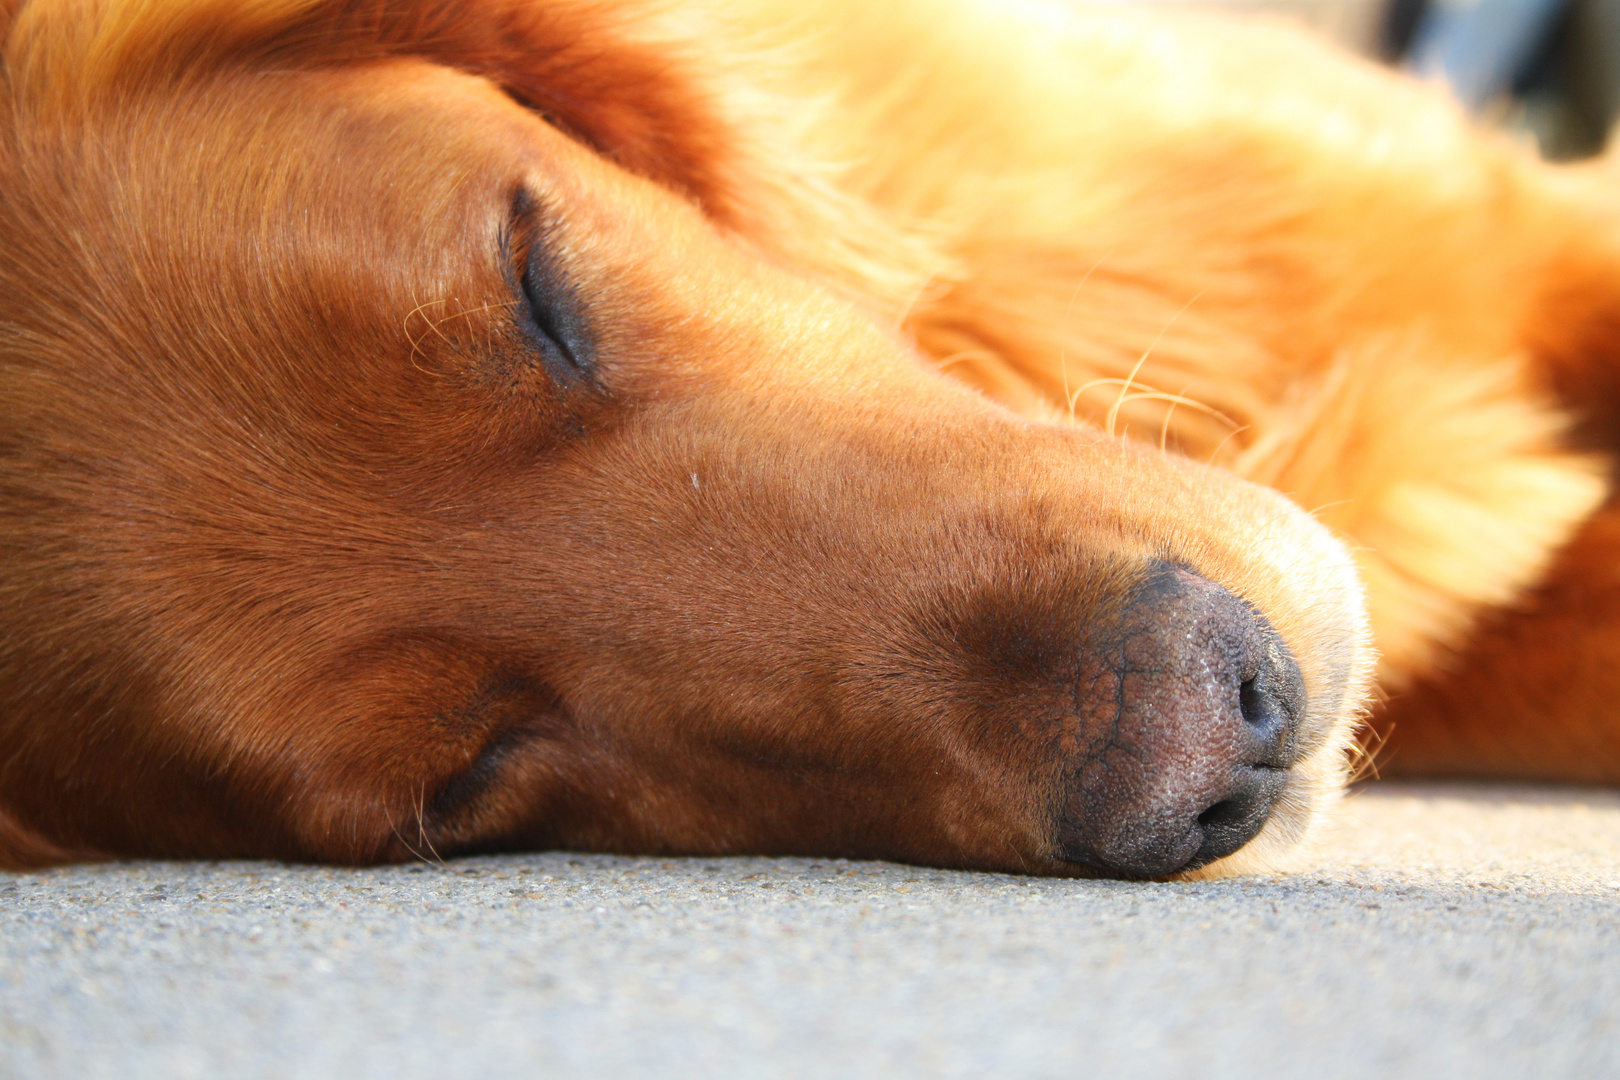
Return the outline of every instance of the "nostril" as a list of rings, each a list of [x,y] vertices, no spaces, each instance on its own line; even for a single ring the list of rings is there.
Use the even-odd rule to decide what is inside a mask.
[[[1295,738],[1305,699],[1304,683],[1297,664],[1284,645],[1269,636],[1265,628],[1262,632],[1266,639],[1253,676],[1241,681],[1239,688],[1239,710],[1247,726],[1260,741],[1261,751],[1250,764],[1279,768],[1292,766],[1295,756]]]
[[[1265,768],[1248,769],[1240,792],[1216,802],[1197,816],[1196,821],[1202,835],[1202,840],[1194,856],[1182,869],[1194,869],[1236,852],[1257,835],[1264,826],[1282,790],[1283,778],[1279,771]]]
[[[1201,813],[1196,820],[1202,835],[1202,840],[1196,852],[1184,869],[1194,869],[1238,850],[1258,833],[1267,815],[1258,812],[1254,800],[1245,797],[1224,799]]]
[[[1239,690],[1240,711],[1245,722],[1269,747],[1284,735],[1290,719],[1274,696],[1266,692],[1258,678],[1252,678],[1241,683]]]
[[[1109,662],[1085,684],[1096,699],[1079,698],[1083,714],[1095,708],[1101,737],[1081,758],[1067,794],[1059,839],[1067,858],[1118,873],[1152,876],[1201,866],[1234,853],[1259,834],[1290,783],[1307,703],[1302,672],[1280,634],[1256,608],[1216,583],[1171,566],[1150,577],[1117,625],[1093,631],[1100,645],[1092,654]]]
[[[1204,831],[1225,829],[1247,818],[1249,814],[1246,804],[1247,800],[1239,798],[1229,798],[1216,803],[1198,816],[1196,821]]]
[[[1270,701],[1259,690],[1255,677],[1241,682],[1239,691],[1241,711],[1245,719],[1252,727],[1267,727],[1271,719]]]

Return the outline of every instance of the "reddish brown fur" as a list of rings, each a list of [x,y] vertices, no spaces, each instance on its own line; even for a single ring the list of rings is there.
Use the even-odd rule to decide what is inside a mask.
[[[1406,529],[1366,561],[1388,677],[1421,703],[1484,606],[1513,602],[1597,500],[1599,463],[1567,439],[1551,391],[1590,416],[1589,446],[1608,451],[1611,244],[1605,178],[1556,178],[1426,103],[1455,141],[1460,210],[1435,166],[1414,153],[1391,167],[1309,129],[1201,125],[1167,140],[1127,115],[1084,155],[1048,145],[1067,109],[1097,112],[1083,86],[1047,120],[992,98],[961,106],[1008,130],[986,165],[946,88],[894,116],[838,97],[884,102],[858,49],[771,53],[783,12],[762,1],[742,14],[575,1],[31,0],[7,6],[0,201],[0,510],[7,520],[0,611],[0,866],[114,855],[257,855],[360,861],[545,844],[631,851],[823,852],[1041,872],[1074,872],[1053,836],[1069,783],[1095,756],[1106,717],[1052,680],[1054,659],[1127,626],[1131,589],[1154,559],[1189,568],[1245,598],[1297,657],[1312,704],[1291,789],[1244,866],[1296,837],[1339,782],[1372,661],[1347,557],[1323,529],[1271,491],[1158,448],[1224,461],[1317,507],[1348,490],[1361,501],[1321,514],[1362,549]],[[1449,705],[1401,721],[1415,763],[1436,770],[1620,780],[1616,724],[1589,693],[1545,714],[1585,753],[1537,756],[1505,694],[1467,709],[1479,739],[1439,739]],[[1470,422],[1501,438],[1459,497],[1520,530],[1459,583],[1428,567],[1467,540],[1398,513],[1399,480],[1454,475],[1476,446]],[[549,251],[565,304],[585,311],[599,378],[542,365],[515,320],[513,251]],[[868,42],[875,71],[897,34],[969,92],[977,75],[951,41],[930,39],[904,5],[881,17],[828,0],[806,41]],[[1533,658],[1549,623],[1620,642],[1608,611],[1548,600],[1547,614],[1482,635]],[[1418,461],[1391,437],[1394,479],[1361,463],[1423,403],[1466,427]],[[1374,128],[1414,92],[1329,62],[1320,94],[1348,85]],[[1070,390],[1109,377],[1137,442],[1089,427]],[[1600,516],[1566,557],[1549,595],[1610,565]],[[1193,402],[1173,413],[1118,386],[1129,375],[1247,420],[1239,436]],[[1365,212],[1434,262],[1417,270],[1383,242],[1348,246]],[[1112,183],[1127,196],[1050,233],[1042,198],[1079,206]],[[1071,677],[1104,689],[1127,681],[1082,649]],[[1099,169],[1091,190],[1049,171],[1051,153]],[[1031,69],[1056,80],[1073,65],[1048,56]],[[1346,250],[1357,277],[1313,260]],[[1035,45],[1015,27],[1001,43],[1012,56]],[[1511,307],[1490,290],[1534,282]],[[1256,30],[1255,50],[1295,48]]]
[[[1383,773],[1407,776],[1442,775],[1620,785],[1620,516],[1612,499],[1583,524],[1536,587],[1514,603],[1483,618],[1469,641],[1415,685],[1391,697],[1376,720],[1390,739]],[[1620,309],[1612,284],[1620,279],[1620,254],[1613,248],[1614,208],[1599,203],[1599,234],[1548,281],[1542,304],[1526,333],[1551,387],[1578,417],[1570,440],[1611,457],[1620,447]],[[1606,166],[1586,170],[1600,190],[1614,183]]]
[[[1613,719],[1620,688],[1620,515],[1612,506],[1594,516],[1559,556],[1546,580],[1518,604],[1484,619],[1466,648],[1438,672],[1391,699],[1378,719],[1390,737],[1390,749],[1380,771],[1401,776],[1448,775],[1620,785],[1620,727]]]

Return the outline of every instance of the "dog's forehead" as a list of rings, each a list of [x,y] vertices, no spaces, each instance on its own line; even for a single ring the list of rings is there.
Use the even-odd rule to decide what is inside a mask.
[[[238,75],[198,89],[187,115],[194,142],[175,146],[166,163],[176,174],[193,166],[197,154],[211,155],[209,184],[189,187],[214,213],[276,222],[313,242],[400,246],[409,266],[426,271],[440,258],[463,262],[469,244],[481,246],[507,209],[514,184],[539,182],[550,188],[594,156],[512,101],[486,80],[422,61],[404,60],[321,71]],[[178,174],[170,176],[178,192],[188,189]]]
[[[556,216],[585,219],[578,230],[598,236],[612,235],[618,222],[648,199],[684,202],[679,193],[633,173],[521,103],[488,79],[417,58],[291,75],[272,91],[288,106],[281,116],[286,142],[307,147],[310,155],[283,163],[257,162],[258,169],[289,168],[302,177],[297,195],[326,204],[333,186],[375,194],[379,207],[408,223],[454,222],[464,215],[480,221],[509,218],[516,188],[526,189],[534,206],[560,211]],[[253,103],[236,102],[234,107],[256,123]],[[596,212],[602,203],[617,204],[611,213]]]
[[[659,2],[575,0],[402,0],[384,5],[327,0],[168,0],[159,4],[122,0],[14,0],[0,19],[0,90],[20,114],[71,125],[83,122],[88,111],[237,72],[345,69],[414,58],[483,77],[624,168],[689,194],[720,220],[737,215],[730,173],[731,120],[722,115],[710,69],[675,61],[685,49],[664,39],[702,33],[682,19],[668,24]]]
[[[67,188],[100,265],[96,289],[140,290],[140,275],[116,273],[121,263],[171,279],[191,277],[206,267],[206,289],[188,294],[201,303],[215,293],[231,301],[225,315],[266,301],[285,306],[312,288],[323,297],[360,301],[396,324],[412,304],[504,288],[502,241],[519,187],[532,191],[549,207],[567,207],[557,222],[576,220],[600,242],[614,232],[612,215],[596,222],[615,187],[648,187],[520,105],[485,79],[414,58],[306,71],[234,71],[185,87],[166,87],[90,115],[75,154],[49,153],[50,170],[23,168],[12,191],[47,203]]]
[[[885,216],[864,211],[819,179],[844,161],[822,161],[793,140],[795,108],[774,93],[761,94],[748,72],[769,76],[782,62],[724,29],[728,19],[682,6],[677,19],[663,0],[406,0],[385,4],[316,0],[21,0],[9,23],[0,19],[0,91],[10,106],[0,123],[88,130],[95,117],[133,102],[171,103],[198,87],[244,75],[330,73],[343,78],[409,59],[486,79],[485,98],[499,90],[510,96],[509,115],[547,123],[620,173],[635,176],[693,206],[710,221],[895,314],[947,268],[948,260]],[[466,160],[436,161],[428,148],[459,122],[447,101],[424,110],[442,126],[437,136],[419,140],[411,167],[372,168],[375,175],[454,167]],[[278,167],[288,174],[320,160],[305,148],[282,147]],[[175,129],[178,110],[157,108],[149,127],[161,140]],[[213,159],[189,165],[192,177],[230,175],[230,168]],[[266,155],[243,154],[229,166],[267,166]],[[218,144],[193,125],[191,138],[210,148]],[[158,148],[142,144],[138,156],[148,164]],[[320,108],[320,95],[311,93],[299,108]],[[451,143],[466,148],[474,140],[465,132]],[[431,192],[431,177],[416,190]]]

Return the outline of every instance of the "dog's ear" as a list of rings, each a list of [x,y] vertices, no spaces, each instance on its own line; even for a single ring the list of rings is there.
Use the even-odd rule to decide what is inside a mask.
[[[950,276],[949,261],[929,241],[823,181],[828,164],[807,159],[792,132],[806,105],[777,108],[760,88],[780,65],[780,55],[752,52],[737,31],[703,23],[685,10],[675,19],[660,0],[165,0],[161,3],[120,3],[109,0],[0,0],[0,10],[18,10],[3,58],[12,89],[35,108],[137,99],[169,83],[225,69],[328,67],[412,56],[485,77],[557,127],[623,168],[690,197],[711,219],[897,317],[926,281]]]
[[[747,216],[741,206],[736,172],[745,140],[725,114],[723,93],[714,75],[696,60],[689,29],[668,27],[646,4],[572,0],[350,0],[316,4],[267,43],[271,59],[282,62],[350,62],[397,56],[419,57],[490,79],[519,102],[622,167],[690,196],[713,218],[734,226]]]
[[[610,4],[592,0],[168,0],[159,4],[72,0],[0,0],[0,22],[15,21],[17,33],[7,48],[7,65],[46,103],[75,103],[138,92],[219,68],[298,67],[362,63],[396,57],[418,57],[488,78],[560,128],[625,168],[689,195],[714,217],[728,223],[737,216],[736,186],[727,175],[740,140],[726,128],[714,82],[694,59],[691,28],[676,28],[639,0]]]

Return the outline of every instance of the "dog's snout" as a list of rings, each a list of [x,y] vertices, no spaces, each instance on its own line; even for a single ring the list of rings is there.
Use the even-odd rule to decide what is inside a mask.
[[[1097,633],[1092,650],[1089,700],[1080,702],[1095,733],[1069,783],[1059,838],[1064,857],[1112,873],[1151,877],[1196,868],[1237,851],[1259,833],[1284,790],[1297,754],[1297,730],[1306,699],[1301,671],[1278,634],[1260,614],[1225,588],[1189,571],[1164,565],[1151,575],[1115,625]]]
[[[1240,711],[1254,737],[1265,750],[1255,764],[1284,769],[1293,763],[1298,719],[1303,711],[1305,692],[1303,680],[1297,664],[1275,633],[1261,616],[1253,615],[1251,628],[1237,627],[1239,634],[1245,629],[1257,637],[1252,673],[1247,672],[1239,687]]]

